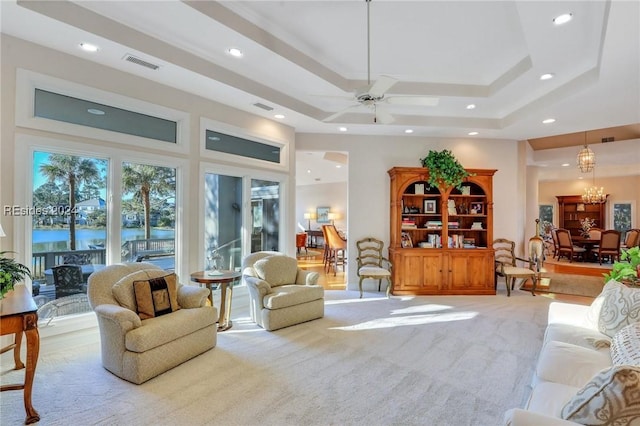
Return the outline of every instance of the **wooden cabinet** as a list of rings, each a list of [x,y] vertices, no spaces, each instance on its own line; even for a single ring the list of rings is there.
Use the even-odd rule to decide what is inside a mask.
[[[569,230],[572,236],[579,236],[581,233],[581,220],[588,218],[594,219],[596,222],[595,227],[603,229],[606,229],[606,203],[596,204],[586,204],[582,201],[582,197],[578,195],[572,195],[568,196],[556,196],[559,204],[559,227],[564,228]]]
[[[465,179],[463,191],[453,188],[428,188],[428,168],[395,167],[388,171],[390,178],[390,242],[389,255],[393,263],[392,294],[495,294],[494,278],[493,233],[493,215],[492,182],[495,170],[467,169],[472,175]]]

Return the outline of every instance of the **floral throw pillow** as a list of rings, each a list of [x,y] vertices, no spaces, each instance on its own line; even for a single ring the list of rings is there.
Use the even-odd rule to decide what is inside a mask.
[[[640,289],[634,288],[630,288],[614,280],[610,280],[604,287],[601,293],[592,304],[588,315],[592,320],[596,321],[598,330],[607,336],[612,337],[620,330],[626,326],[640,321]]]
[[[614,366],[599,373],[594,377],[563,407],[561,414],[563,419],[586,425],[630,425],[636,423],[640,417],[640,367],[628,366]]]

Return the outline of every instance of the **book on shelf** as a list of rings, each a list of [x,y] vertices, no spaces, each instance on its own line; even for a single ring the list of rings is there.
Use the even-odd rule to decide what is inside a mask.
[[[473,222],[471,229],[483,229],[482,222]]]
[[[431,229],[440,229],[442,226],[442,221],[427,221],[425,225],[426,228]]]
[[[452,221],[448,222],[448,228],[452,229],[456,229],[459,228],[459,222],[457,221]]]

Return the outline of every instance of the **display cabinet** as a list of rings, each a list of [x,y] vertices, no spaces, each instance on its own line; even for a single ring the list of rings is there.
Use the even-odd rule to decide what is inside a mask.
[[[569,230],[572,236],[580,236],[582,229],[581,221],[586,218],[594,219],[596,228],[606,229],[606,203],[590,204],[585,204],[580,195],[572,195],[568,196],[557,196],[559,207],[559,228],[563,228]]]
[[[462,189],[429,187],[427,168],[394,167],[388,171],[390,178],[390,243],[389,254],[394,266],[392,272],[393,294],[495,294],[493,250],[491,246],[493,239],[493,210],[492,187],[493,176],[496,170],[474,169],[466,170],[471,174],[462,185]]]

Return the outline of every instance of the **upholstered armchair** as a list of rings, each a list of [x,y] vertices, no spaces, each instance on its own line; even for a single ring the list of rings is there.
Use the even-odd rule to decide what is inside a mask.
[[[204,288],[180,285],[175,275],[148,263],[111,264],[101,271],[94,272],[88,279],[88,295],[90,304],[97,317],[101,340],[102,363],[107,370],[119,377],[136,384],[140,384],[214,347],[217,340],[217,309],[207,305],[208,290]],[[144,288],[150,289],[149,307],[143,304]],[[159,297],[156,292],[164,281],[166,298]]]
[[[324,317],[324,288],[316,283],[320,275],[316,272],[306,271],[298,267],[296,259],[274,251],[264,251],[251,254],[244,258],[242,266],[243,280],[247,286],[249,291],[251,319],[265,330],[271,331],[319,318]]]

